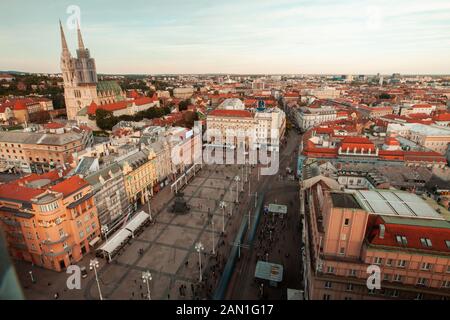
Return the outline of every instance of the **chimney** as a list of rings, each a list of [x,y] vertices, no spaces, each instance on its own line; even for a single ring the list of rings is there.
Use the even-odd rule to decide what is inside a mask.
[[[384,239],[385,233],[385,226],[384,224],[380,224],[379,226],[380,230],[379,237],[380,239]]]

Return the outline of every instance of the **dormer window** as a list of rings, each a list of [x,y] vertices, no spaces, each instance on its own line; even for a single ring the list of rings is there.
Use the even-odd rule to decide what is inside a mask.
[[[404,236],[397,235],[396,238],[397,243],[401,245],[407,245],[407,238]]]
[[[421,238],[420,241],[423,247],[432,247],[432,243],[430,239],[426,238]]]

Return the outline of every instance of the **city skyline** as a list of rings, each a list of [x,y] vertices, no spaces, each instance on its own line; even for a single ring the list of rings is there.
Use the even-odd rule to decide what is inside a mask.
[[[354,1],[339,2],[335,1],[251,1],[243,2],[211,3],[203,1],[186,1],[180,4],[172,1],[135,2],[133,6],[124,3],[97,1],[94,5],[83,0],[73,4],[69,1],[45,1],[38,4],[15,1],[12,5],[0,4],[0,19],[4,31],[0,31],[3,53],[0,59],[0,70],[12,70],[41,73],[59,73],[59,59],[60,51],[58,19],[63,21],[70,50],[74,50],[76,42],[76,31],[69,29],[66,22],[71,16],[66,13],[68,6],[75,5],[81,9],[80,21],[86,46],[100,63],[97,67],[100,74],[328,74],[390,74],[397,72],[404,74],[450,74],[450,63],[447,58],[450,52],[449,40],[450,32],[450,4],[437,0],[429,1],[425,4],[419,1],[398,1],[394,4],[386,1],[372,1],[361,3]],[[19,12],[24,19],[16,19]],[[34,17],[26,19],[31,12]]]

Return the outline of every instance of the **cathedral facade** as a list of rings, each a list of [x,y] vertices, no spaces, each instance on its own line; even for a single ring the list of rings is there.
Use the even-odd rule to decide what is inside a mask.
[[[77,31],[78,39],[78,48],[76,51],[76,57],[72,56],[68,48],[63,28],[60,21],[60,26],[62,50],[60,63],[64,86],[64,94],[68,120],[75,120],[79,111],[88,106],[93,102],[99,105],[120,101],[125,99],[125,94],[117,83],[113,81],[103,81],[99,82],[97,76],[95,60],[90,55],[89,49],[85,48],[81,32],[79,26]]]

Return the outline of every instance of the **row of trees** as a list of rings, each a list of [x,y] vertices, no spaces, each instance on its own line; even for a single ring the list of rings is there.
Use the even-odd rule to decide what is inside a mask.
[[[153,119],[162,117],[171,113],[171,109],[168,107],[162,107],[158,108],[150,108],[144,111],[141,111],[134,115],[122,115],[117,117],[113,115],[113,112],[102,109],[96,110],[96,123],[99,128],[103,130],[111,130],[115,125],[121,121],[132,121],[136,122],[141,121],[144,119]]]

